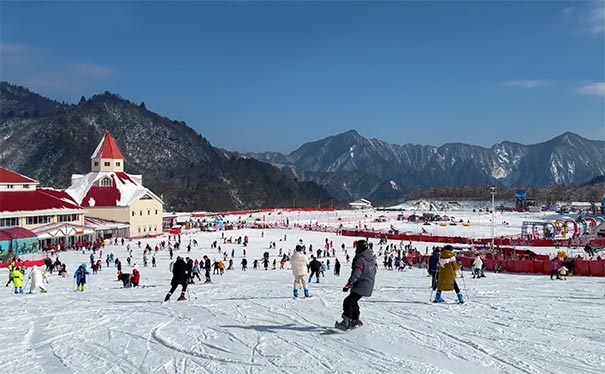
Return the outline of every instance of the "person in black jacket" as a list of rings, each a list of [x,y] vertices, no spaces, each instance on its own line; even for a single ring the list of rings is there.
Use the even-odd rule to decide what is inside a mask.
[[[187,271],[188,276],[188,280],[187,280],[189,284],[193,284],[194,282],[193,278],[194,278],[193,274],[193,270],[194,262],[192,258],[186,257]]]
[[[173,277],[171,281],[171,287],[170,291],[166,295],[164,302],[169,300],[172,294],[176,289],[178,285],[182,285],[182,291],[180,297],[177,299],[180,301],[187,300],[185,294],[187,287],[188,275],[187,270],[187,266],[186,262],[179,255],[172,268]]]
[[[343,304],[342,322],[336,322],[335,327],[344,330],[364,325],[359,318],[360,312],[358,301],[363,297],[367,297],[371,296],[373,291],[377,269],[377,265],[375,261],[371,250],[365,240],[358,240],[356,248],[356,254],[353,260],[351,276],[342,291],[351,293],[344,299]]]
[[[339,276],[340,275],[340,271],[341,265],[337,257],[335,260],[334,270],[334,274],[335,276]]]
[[[429,259],[428,273],[431,275],[432,279],[432,289],[434,292],[437,288],[438,276],[438,264],[440,257],[440,252],[438,248],[434,248],[433,252],[430,258]]]
[[[321,267],[321,263],[314,257],[312,257],[312,261],[309,264],[310,274],[308,282],[311,282],[311,280],[314,274],[316,277],[316,282],[314,283],[319,283],[319,279]]]
[[[203,257],[204,261],[205,275],[205,279],[206,277],[205,283],[210,283],[211,281],[210,275],[211,267],[211,261],[208,256],[204,255]]]

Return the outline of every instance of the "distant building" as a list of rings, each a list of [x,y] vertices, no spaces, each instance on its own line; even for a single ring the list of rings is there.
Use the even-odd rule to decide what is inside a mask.
[[[125,233],[126,237],[132,238],[137,237],[154,236],[162,232],[163,201],[151,191],[142,185],[142,176],[124,173],[124,158],[111,134],[107,131],[91,157],[91,172],[85,175],[72,174],[72,184],[66,191],[74,200],[88,211],[87,216],[108,221],[128,224],[129,228]]]
[[[38,181],[0,166],[0,229],[21,228],[32,231],[44,245],[46,240],[58,242],[62,241],[69,243],[92,238],[93,231],[84,228],[84,218],[86,211],[69,195],[63,191],[47,188],[40,188]]]
[[[351,209],[361,209],[372,208],[372,206],[371,202],[365,199],[361,198],[362,199],[359,199],[348,204]]]

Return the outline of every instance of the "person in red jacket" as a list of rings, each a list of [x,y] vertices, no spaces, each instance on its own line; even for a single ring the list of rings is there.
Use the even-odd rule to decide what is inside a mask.
[[[140,280],[140,273],[136,265],[133,268],[132,272],[131,281],[132,287],[138,287]]]

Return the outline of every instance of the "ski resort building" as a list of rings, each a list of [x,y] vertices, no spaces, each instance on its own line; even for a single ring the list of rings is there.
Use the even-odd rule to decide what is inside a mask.
[[[105,221],[128,224],[129,228],[124,231],[125,236],[131,238],[137,237],[154,236],[162,232],[163,203],[161,199],[142,185],[142,175],[132,175],[124,172],[124,158],[111,134],[107,131],[91,157],[91,172],[85,175],[72,174],[72,184],[65,192],[71,196],[76,202],[88,211],[87,216]]]
[[[93,234],[93,231],[84,227],[84,218],[86,211],[69,195],[63,191],[47,188],[41,188],[38,181],[0,166],[0,230],[6,230],[5,235],[13,235],[11,229],[19,234],[14,236],[15,242],[10,246],[2,245],[3,250],[16,247],[23,253],[23,248],[17,241],[21,239],[24,231],[30,233],[29,239],[36,238],[36,245],[38,238],[42,241],[55,239],[57,241],[74,242],[85,238],[84,236]]]
[[[365,199],[361,198],[362,199],[359,199],[348,204],[351,209],[363,209],[372,208],[372,206],[371,202]]]

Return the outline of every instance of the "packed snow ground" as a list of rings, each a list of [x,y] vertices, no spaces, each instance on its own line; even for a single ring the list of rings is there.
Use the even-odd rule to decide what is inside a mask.
[[[10,286],[0,298],[0,305],[6,316],[0,331],[0,373],[16,369],[28,373],[419,373],[602,373],[605,369],[604,306],[605,278],[570,277],[567,281],[552,281],[546,276],[537,276],[488,273],[485,279],[472,279],[467,271],[459,283],[467,298],[465,305],[454,304],[455,293],[445,293],[446,305],[430,303],[430,281],[425,269],[412,268],[401,272],[383,270],[380,259],[374,295],[359,302],[365,327],[346,333],[335,333],[331,328],[341,313],[344,286],[350,272],[339,246],[344,243],[352,256],[352,238],[327,233],[290,230],[263,230],[248,229],[224,232],[228,236],[250,235],[248,248],[249,271],[240,271],[243,245],[221,244],[219,232],[182,235],[182,248],[194,237],[201,244],[189,254],[200,259],[205,254],[219,258],[217,250],[209,246],[216,239],[224,250],[236,249],[235,269],[222,276],[213,275],[213,284],[190,286],[190,301],[177,303],[178,291],[169,303],[161,304],[170,282],[168,250],[159,253],[157,268],[142,267],[142,249],[148,241],[153,247],[160,239],[144,239],[141,249],[129,242],[142,274],[141,289],[122,289],[113,265],[92,276],[85,292],[73,292],[73,272],[77,264],[89,262],[89,253],[61,253],[60,258],[68,264],[70,278],[51,277],[48,294],[12,295]],[[329,271],[319,284],[311,283],[311,299],[292,299],[292,272],[279,269],[278,249],[292,250],[300,239],[318,249],[326,239],[333,240],[343,267],[339,278]],[[278,270],[252,270],[252,259],[261,257],[271,240],[277,242],[277,249],[270,251],[272,260],[278,257]],[[121,259],[127,272],[125,247],[108,245],[102,255],[112,252]],[[7,279],[7,270],[0,270],[0,279]],[[186,248],[174,253],[186,257]]]

